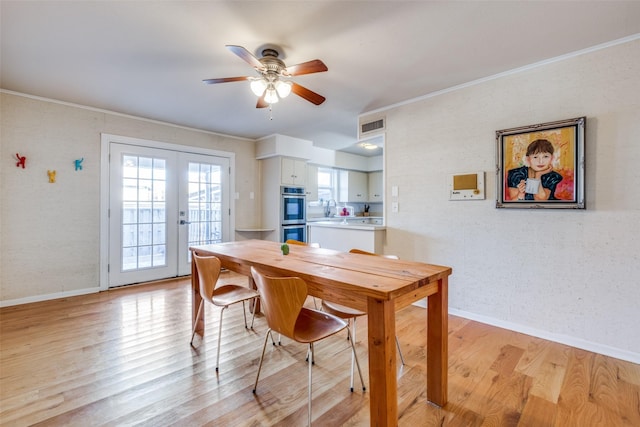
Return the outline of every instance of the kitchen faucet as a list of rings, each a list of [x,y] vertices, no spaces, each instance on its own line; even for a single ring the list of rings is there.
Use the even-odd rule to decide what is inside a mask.
[[[333,207],[336,207],[337,209],[337,204],[335,200],[333,199],[331,199],[327,201],[327,203],[325,211],[325,217],[330,217],[331,215],[331,204],[333,201]]]

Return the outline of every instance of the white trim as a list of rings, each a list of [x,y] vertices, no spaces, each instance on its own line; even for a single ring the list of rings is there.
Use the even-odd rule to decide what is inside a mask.
[[[640,32],[626,37],[597,45],[587,48],[537,62],[496,74],[433,92],[421,96],[369,111],[359,114],[359,118],[382,112],[438,96],[444,94],[466,88],[511,75],[516,74],[553,63],[579,56],[640,39]]]
[[[111,142],[123,144],[188,153],[200,154],[226,158],[229,160],[230,173],[229,178],[229,207],[231,211],[229,218],[229,238],[233,241],[235,234],[235,197],[231,197],[235,192],[235,164],[236,153],[224,151],[163,142],[117,135],[101,133],[100,186],[100,239],[99,290],[104,291],[109,289],[108,272],[107,268],[109,259],[109,219],[108,215],[109,197],[109,147]]]
[[[495,318],[457,309],[449,308],[448,313],[452,315],[479,322],[485,324],[497,327],[543,339],[615,358],[637,364],[640,364],[640,353],[637,353],[574,337],[562,334],[558,334],[543,330]],[[426,298],[412,304],[416,306],[426,308]]]
[[[174,123],[151,119],[147,118],[94,107],[48,98],[14,91],[0,88],[0,93],[5,93],[13,95],[51,103],[73,107],[105,114],[109,114],[121,117],[157,124],[208,134],[236,139],[246,141],[255,141],[255,139],[220,133],[198,128],[196,128],[180,125]]]
[[[31,303],[38,302],[55,300],[56,299],[65,298],[101,292],[99,289],[94,287],[95,288],[88,288],[70,291],[66,291],[43,295],[39,295],[16,299],[10,300],[6,300],[0,301],[0,308]]]

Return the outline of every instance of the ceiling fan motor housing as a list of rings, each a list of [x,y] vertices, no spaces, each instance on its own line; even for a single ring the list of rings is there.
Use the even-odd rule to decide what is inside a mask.
[[[264,49],[262,52],[263,57],[258,60],[263,64],[265,68],[266,74],[274,74],[281,75],[283,71],[286,67],[284,62],[278,58],[279,54],[276,50],[272,49]]]

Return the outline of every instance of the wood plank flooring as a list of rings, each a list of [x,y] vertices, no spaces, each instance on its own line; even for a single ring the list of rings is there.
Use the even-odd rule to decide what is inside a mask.
[[[307,373],[305,347],[287,340],[275,347],[269,344],[256,396],[252,390],[266,326],[263,316],[257,317],[254,330],[245,330],[240,305],[225,311],[220,369],[216,374],[215,365],[219,309],[207,306],[207,335],[190,347],[190,280],[183,279],[111,290],[96,294],[0,309],[0,426],[302,426],[306,423]],[[599,426],[640,426],[640,366],[514,332],[451,316],[449,324],[449,402],[443,409],[426,402],[424,343],[426,323],[424,309],[412,306],[397,313],[397,332],[407,364],[398,369],[399,426]],[[361,390],[356,374],[355,392],[349,392],[349,347],[344,333],[317,345],[313,389],[313,423],[317,426],[369,426],[369,393]],[[366,319],[359,319],[356,344],[367,384]],[[246,278],[227,271],[220,277],[225,281],[246,283]]]

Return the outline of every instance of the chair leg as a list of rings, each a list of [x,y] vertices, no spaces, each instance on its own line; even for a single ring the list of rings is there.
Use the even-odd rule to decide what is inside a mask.
[[[273,341],[273,338],[271,329],[268,329],[265,335],[265,336],[261,357],[259,363],[258,370],[253,390],[253,393],[256,394],[257,385],[263,362],[267,341],[270,335]]]
[[[218,370],[219,364],[219,360],[221,345],[221,336],[223,319],[223,315],[224,311],[227,307],[228,306],[224,306],[221,311],[220,314],[219,330],[218,339],[218,343],[216,363],[216,373]]]
[[[315,358],[314,351],[314,347],[312,347],[310,355],[311,355],[311,363],[314,364],[315,364],[315,361],[314,356]],[[308,362],[310,358],[309,357],[309,351],[305,360],[307,362]]]
[[[351,332],[349,328],[347,328],[347,331],[350,337],[350,341],[352,349],[352,354],[355,359],[356,364],[360,378],[362,386],[363,391],[367,390],[366,389],[363,378],[359,362],[357,356],[353,338],[351,336]]]
[[[257,308],[257,302],[258,298],[257,297],[252,300],[253,302],[252,318],[251,323],[250,329],[253,329],[255,316],[256,306]]]
[[[246,312],[245,301],[242,301],[243,308],[243,312],[244,320],[245,329],[248,329],[247,325]]]
[[[401,349],[397,335],[396,336],[395,338],[398,351],[401,361],[401,365],[405,365],[405,363]]]
[[[312,415],[312,377],[313,355],[313,343],[309,343],[308,354],[308,358],[311,362],[308,362],[308,426],[311,427]]]
[[[352,353],[351,361],[350,374],[350,389],[352,393],[354,390],[354,383],[355,353]],[[352,344],[355,344],[356,338],[356,319],[355,316],[352,320],[352,324],[350,326],[352,330],[351,334],[351,338]],[[348,335],[348,340],[349,338],[349,333]]]
[[[191,339],[190,344],[193,344],[193,340],[195,336],[196,332],[195,324],[196,326],[200,320],[204,304],[204,299],[200,301],[200,302],[195,321],[193,328],[192,336]]]

